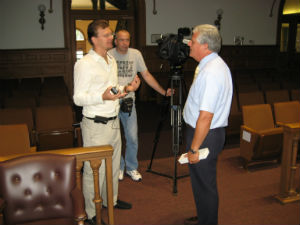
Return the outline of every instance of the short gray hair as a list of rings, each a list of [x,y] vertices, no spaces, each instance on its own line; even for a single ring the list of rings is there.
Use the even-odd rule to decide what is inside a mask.
[[[193,33],[199,33],[197,39],[197,40],[200,44],[204,44],[207,43],[208,45],[208,49],[214,52],[219,52],[221,48],[221,37],[217,28],[217,27],[214,26],[209,24],[202,24],[204,25],[200,25],[196,26],[193,30]]]

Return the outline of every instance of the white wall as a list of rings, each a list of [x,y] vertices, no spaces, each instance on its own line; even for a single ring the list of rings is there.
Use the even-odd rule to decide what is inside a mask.
[[[245,40],[244,44],[249,44],[249,40],[253,41],[255,45],[272,45],[276,44],[276,34],[277,18],[279,1],[276,2],[273,12],[273,17],[269,17],[271,7],[273,0],[156,0],[157,10],[157,15],[152,15],[153,5],[153,0],[145,0],[146,4],[146,29],[147,45],[152,45],[151,40],[151,34],[156,34],[177,33],[177,28],[186,26],[191,28],[199,24],[206,23],[213,24],[217,17],[216,10],[222,8],[224,12],[221,24],[221,34],[223,38],[223,44],[232,46],[235,35],[244,36]],[[40,29],[38,5],[44,2],[48,11],[49,5],[49,0],[0,0],[0,49],[23,49],[46,48],[64,48],[63,23],[62,0],[53,0],[54,13],[50,14],[46,10],[46,21],[44,31]]]
[[[272,45],[276,44],[277,17],[279,4],[280,1],[276,1],[273,11],[273,17],[269,17],[270,11],[273,1],[274,0],[156,0],[157,15],[152,14],[153,8],[153,0],[146,0],[146,17],[147,45],[151,45],[151,34],[156,34],[177,33],[177,29],[180,27],[187,27],[191,28],[197,25],[206,23],[213,24],[217,17],[216,11],[220,8],[223,9],[223,17],[221,21],[221,33],[223,40],[223,44],[228,45],[233,45],[234,36],[243,36],[245,40],[244,44],[248,45],[254,42],[255,45]]]
[[[54,12],[50,14],[48,11],[49,7],[49,0],[0,0],[0,49],[24,49],[47,48],[64,48],[63,20],[62,13],[62,0],[53,0],[53,4]],[[45,4],[46,8],[45,17],[46,21],[44,30],[41,30],[41,26],[39,22],[40,15],[39,17],[38,5],[42,3]]]

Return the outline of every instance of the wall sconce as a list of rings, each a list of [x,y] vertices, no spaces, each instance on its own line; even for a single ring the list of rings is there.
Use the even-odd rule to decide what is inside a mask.
[[[215,26],[216,25],[219,31],[221,27],[221,23],[223,11],[221,8],[216,11],[217,17],[217,18],[214,22]]]
[[[39,22],[41,25],[41,29],[44,30],[44,25],[46,21],[45,18],[45,14],[46,6],[44,4],[40,4],[38,7],[38,9],[40,13],[40,17]]]

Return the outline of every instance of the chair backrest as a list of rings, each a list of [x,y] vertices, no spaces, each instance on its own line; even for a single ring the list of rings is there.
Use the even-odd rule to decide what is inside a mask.
[[[237,84],[237,88],[239,93],[244,92],[250,92],[259,91],[259,87],[257,83],[247,83],[243,84],[243,83],[241,84]]]
[[[68,96],[64,95],[62,96],[40,96],[39,99],[39,106],[51,106],[55,105],[53,106],[62,105],[70,105],[70,100],[69,102]]]
[[[296,100],[300,101],[300,89],[292,89],[291,91],[290,89],[291,95],[291,100]]]
[[[30,141],[29,136],[28,129],[26,124],[13,124],[9,125],[0,125],[0,155],[3,156],[13,154],[30,152]]]
[[[5,201],[4,215],[7,224],[21,224],[34,221],[41,220],[69,217],[73,217],[73,210],[72,201],[70,193],[76,186],[75,172],[76,162],[74,156],[70,156],[51,154],[39,154],[37,155],[31,155],[23,156],[9,160],[0,163],[0,195]]]
[[[263,104],[265,103],[264,100],[263,92],[259,91],[255,91],[253,92],[240,93],[238,94],[239,98],[239,104],[241,109],[243,107],[241,106],[248,105],[259,104]]]
[[[265,91],[266,103],[271,104],[275,103],[276,102],[281,102],[290,101],[289,95],[289,91],[287,90],[283,90],[283,89],[281,90],[271,90]]]
[[[67,148],[74,147],[74,130],[73,126],[74,120],[74,115],[72,109],[70,105],[66,105],[62,106],[53,106],[37,107],[36,112],[36,133],[37,149],[38,151],[54,149]]]
[[[272,112],[271,107],[269,104],[259,104],[257,105],[253,105],[243,106],[242,108],[243,120],[243,124],[251,128],[259,131],[260,130],[265,130],[274,128],[274,121]]]
[[[27,126],[30,133],[33,129],[34,131],[34,121],[32,111],[33,110],[29,107],[24,107],[22,108],[10,108],[0,109],[0,124],[4,125],[9,124],[17,124],[26,123]]]
[[[299,123],[300,121],[300,102],[298,101],[288,101],[290,102],[286,102],[274,103],[274,107],[275,119],[276,122],[289,123]]]
[[[281,87],[280,82],[260,82],[259,87],[260,85],[260,89],[264,91],[269,90],[280,90]]]
[[[10,108],[15,107],[13,108],[27,107],[31,107],[33,109],[35,108],[37,104],[36,102],[36,98],[32,96],[18,95],[19,96],[14,96],[5,98],[4,101],[4,107],[6,108]]]
[[[39,131],[47,131],[55,129],[72,129],[72,125],[74,121],[74,117],[71,106],[69,105],[62,105],[58,106],[47,106],[37,107],[36,110],[36,130]]]

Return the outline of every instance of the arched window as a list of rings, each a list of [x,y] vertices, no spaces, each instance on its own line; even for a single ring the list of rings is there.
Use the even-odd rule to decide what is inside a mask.
[[[76,41],[84,41],[85,39],[83,32],[82,32],[78,29],[76,29]]]
[[[86,52],[86,39],[84,34],[80,29],[76,28],[76,60],[78,60],[82,58]]]

